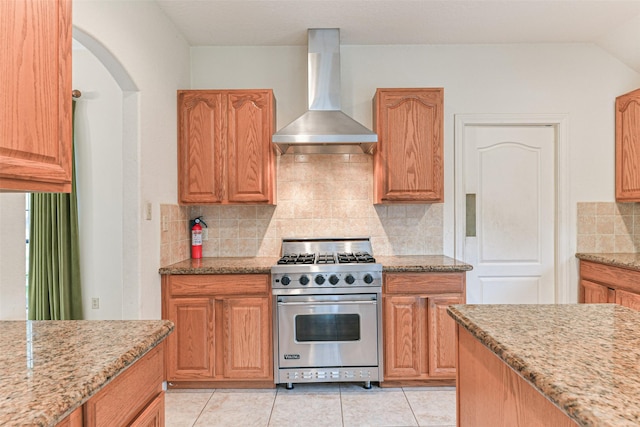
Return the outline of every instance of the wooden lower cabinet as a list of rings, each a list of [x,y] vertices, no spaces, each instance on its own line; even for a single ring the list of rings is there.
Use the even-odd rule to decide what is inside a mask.
[[[640,310],[640,294],[636,293],[629,292],[624,290],[615,290],[615,302],[620,305],[637,310]]]
[[[610,303],[615,302],[615,291],[607,286],[592,282],[588,280],[583,279],[581,282],[581,302],[586,303]]]
[[[454,385],[456,374],[456,351],[455,322],[446,312],[448,305],[465,303],[465,272],[456,273],[386,273],[384,278],[383,297],[383,331],[384,365],[382,386],[415,385],[437,384],[442,385]]]
[[[134,425],[139,415],[150,405],[159,399],[164,401],[162,386],[163,378],[163,345],[156,347],[132,366],[117,377],[109,384],[85,403],[84,408],[84,425],[99,427],[127,426]]]
[[[269,276],[265,274],[231,275],[163,275],[163,317],[175,323],[174,333],[167,338],[167,350],[165,370],[166,378],[171,388],[274,387],[272,357],[272,315]]]
[[[164,393],[162,387],[163,377],[164,345],[160,344],[154,348],[119,375],[81,406],[56,425],[56,427],[97,427],[101,426],[110,427],[164,427]]]
[[[83,418],[82,416],[83,412],[83,408],[79,407],[61,421],[61,422],[57,423],[55,427],[83,427]]]
[[[458,352],[459,364],[458,381],[456,389],[457,399],[457,426],[462,427],[507,427],[516,426],[539,427],[563,427],[578,426],[569,417],[474,337],[464,328],[458,326]]]
[[[580,263],[580,275],[579,298],[579,303],[614,303],[631,308],[636,310],[640,310],[640,271],[631,270],[619,267],[581,260]]]
[[[165,424],[165,416],[164,393],[163,391],[161,394],[157,396],[135,420],[129,427],[163,427]]]

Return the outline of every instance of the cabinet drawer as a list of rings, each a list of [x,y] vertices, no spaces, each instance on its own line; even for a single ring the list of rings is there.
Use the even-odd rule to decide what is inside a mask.
[[[586,261],[580,261],[580,275],[581,279],[585,279],[596,283],[603,284],[616,289],[621,289],[636,293],[640,293],[640,272],[629,270],[622,268]]]
[[[409,294],[414,293],[418,294],[427,293],[461,293],[464,291],[465,273],[459,273],[386,273],[384,276],[384,292],[388,293]]]
[[[174,275],[170,276],[169,285],[169,292],[171,296],[200,296],[223,295],[245,295],[249,294],[260,295],[269,295],[270,291],[269,274],[230,274],[228,275]]]
[[[128,368],[120,375],[88,401],[85,405],[84,419],[87,426],[103,426],[107,427],[127,425],[151,402],[162,392],[163,370],[163,346],[159,345]]]

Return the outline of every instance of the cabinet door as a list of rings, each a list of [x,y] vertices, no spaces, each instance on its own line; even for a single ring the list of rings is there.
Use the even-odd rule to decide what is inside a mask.
[[[429,373],[430,377],[450,378],[455,378],[456,372],[456,338],[455,329],[456,325],[454,319],[447,314],[447,306],[454,304],[460,304],[464,303],[462,296],[456,295],[452,296],[439,296],[429,297]]]
[[[426,313],[426,299],[419,296],[384,296],[384,320],[383,324],[384,332],[384,380],[407,379],[417,379],[426,374],[428,363],[428,357],[426,345],[427,324]]]
[[[614,302],[614,291],[606,286],[604,286],[584,279],[580,281],[580,302],[587,303],[609,303]]]
[[[179,202],[185,204],[197,204],[218,203],[223,200],[223,159],[225,155],[223,142],[226,116],[223,95],[218,91],[178,91],[178,180]]]
[[[169,318],[175,325],[175,330],[167,339],[167,380],[190,380],[213,379],[215,375],[214,328],[214,300],[209,298],[175,298],[168,302]]]
[[[640,310],[640,294],[638,294],[622,290],[615,290],[615,302],[620,305],[636,310]]]
[[[61,421],[62,422],[57,423],[55,427],[83,427],[83,407],[80,407],[75,410],[69,415]]]
[[[228,96],[227,172],[228,180],[228,202],[233,203],[274,203],[274,169],[273,150],[271,142],[274,115],[272,91],[233,91]]]
[[[273,370],[272,361],[270,299],[266,297],[243,297],[239,298],[224,298],[223,303],[223,322],[224,344],[223,348],[224,370],[224,379],[267,379],[272,378]]]
[[[443,164],[443,88],[431,89],[377,89],[375,101],[375,125],[379,140],[374,153],[374,203],[407,202],[444,202],[443,193],[444,169]]]
[[[616,121],[616,200],[626,202],[640,202],[640,89],[631,92],[616,98],[616,109],[615,113]]]
[[[128,427],[165,427],[165,417],[164,392],[161,392]]]
[[[2,99],[0,110],[0,189],[32,191],[69,192],[71,188],[72,145],[71,44],[72,39],[71,0],[34,1],[0,1],[0,38],[2,45],[0,52],[0,92]]]

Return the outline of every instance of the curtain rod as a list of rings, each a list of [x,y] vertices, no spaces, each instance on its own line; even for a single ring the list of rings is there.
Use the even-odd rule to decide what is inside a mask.
[[[73,90],[72,93],[72,97],[78,99],[76,98],[80,98],[82,95],[82,94],[80,90]]]

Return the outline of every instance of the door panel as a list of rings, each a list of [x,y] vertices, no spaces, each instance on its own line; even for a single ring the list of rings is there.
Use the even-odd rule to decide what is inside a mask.
[[[271,336],[269,333],[271,329],[270,302],[269,298],[264,297],[244,298],[228,298],[223,300],[223,309],[225,342],[224,353],[224,377],[230,379],[241,379],[245,378],[258,379],[269,378],[272,371],[271,354],[269,344]]]
[[[475,266],[467,278],[467,299],[469,303],[553,303],[555,293],[555,153],[555,130],[552,126],[529,125],[477,125],[466,127],[464,139],[465,179],[465,193],[476,195],[476,235],[466,238],[465,261]]]

